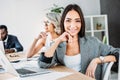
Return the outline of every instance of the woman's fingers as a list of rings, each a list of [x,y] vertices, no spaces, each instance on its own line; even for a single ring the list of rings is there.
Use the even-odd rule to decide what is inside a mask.
[[[64,32],[66,33],[66,38],[69,44],[70,43],[71,43],[73,38],[72,37],[68,32]]]
[[[71,43],[72,43],[72,37],[68,32],[68,42]]]
[[[90,77],[95,78],[95,75],[93,71],[91,70],[87,70],[86,73],[86,75]]]
[[[42,32],[38,35],[38,39],[42,38],[46,38],[47,37],[47,33],[43,32]]]
[[[67,32],[65,32],[58,38],[62,41],[69,41],[67,42],[71,43],[73,39],[71,35]]]
[[[65,31],[63,34],[61,34],[59,38],[61,42],[66,41],[67,41],[67,36],[66,38],[67,35]]]
[[[86,75],[90,77],[95,78],[95,71],[97,67],[96,59],[93,59],[88,66],[88,68],[86,70]]]

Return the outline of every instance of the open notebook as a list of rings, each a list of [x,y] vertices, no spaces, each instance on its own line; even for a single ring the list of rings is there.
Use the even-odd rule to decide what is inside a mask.
[[[4,65],[5,72],[11,73],[12,74],[18,77],[25,77],[37,75],[49,73],[54,71],[52,71],[47,69],[43,69],[38,67],[34,67],[28,66],[30,67],[23,67],[25,66],[15,69],[11,63],[9,61],[3,52],[0,50],[0,62],[1,60],[3,67]]]

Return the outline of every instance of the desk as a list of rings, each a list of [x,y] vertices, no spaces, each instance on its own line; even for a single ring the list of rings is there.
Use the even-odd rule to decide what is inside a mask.
[[[56,66],[52,68],[50,68],[50,69],[60,72],[72,72],[73,74],[67,76],[62,78],[56,79],[59,80],[96,80],[94,79],[89,77],[81,73],[71,69],[64,66]]]
[[[13,75],[9,73],[1,73],[0,76],[0,80],[7,80],[9,79],[18,78]],[[17,80],[18,79],[16,79],[16,80]]]
[[[81,73],[73,70],[64,66],[56,66],[51,68],[49,68],[56,71],[58,71],[58,72],[72,72],[73,74],[71,74],[65,77],[63,77],[56,80],[96,80],[91,78],[87,76],[86,76],[84,74]],[[6,80],[13,77],[14,78],[14,76],[10,74],[6,73],[5,74],[0,74],[0,78],[1,80]],[[9,55],[7,54],[8,59],[9,58],[9,60],[11,60],[10,56],[9,56],[10,54]],[[20,55],[22,55],[22,56],[18,56],[22,58],[23,54],[20,53]],[[13,57],[12,57],[12,60],[13,60]],[[15,80],[18,80],[18,79],[15,79]],[[18,53],[17,53],[18,54]],[[25,55],[25,54],[24,54]],[[16,58],[15,59],[16,59]],[[18,59],[18,58],[17,58]],[[54,75],[55,76],[55,75]]]

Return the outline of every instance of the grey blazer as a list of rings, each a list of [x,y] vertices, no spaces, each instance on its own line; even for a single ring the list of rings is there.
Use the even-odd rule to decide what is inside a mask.
[[[111,46],[103,44],[101,41],[94,37],[83,37],[85,38],[80,38],[79,41],[80,45],[80,49],[81,53],[80,51],[81,57],[81,71],[79,72],[85,73],[88,66],[92,59],[100,56],[104,56],[110,54],[115,54],[119,53],[119,51],[120,49],[116,48],[114,48]],[[51,67],[57,64],[61,64],[64,65],[64,56],[66,52],[66,42],[62,42],[64,43],[60,43],[57,48],[55,52],[53,57],[48,59],[46,59],[44,55],[41,55],[38,61],[39,66],[43,68],[46,68]],[[95,76],[97,80],[101,80],[102,66],[100,63],[97,67],[95,74]]]

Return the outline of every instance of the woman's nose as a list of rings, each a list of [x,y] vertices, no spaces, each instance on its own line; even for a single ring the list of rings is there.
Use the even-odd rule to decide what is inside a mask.
[[[45,28],[47,25],[47,23],[45,23]]]
[[[74,28],[75,27],[75,23],[73,21],[72,23],[71,21],[70,28]]]

